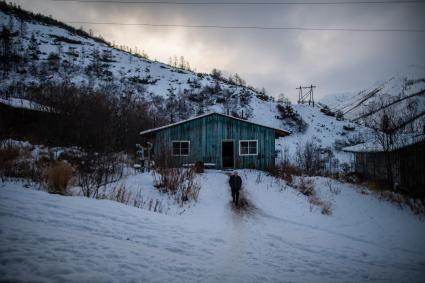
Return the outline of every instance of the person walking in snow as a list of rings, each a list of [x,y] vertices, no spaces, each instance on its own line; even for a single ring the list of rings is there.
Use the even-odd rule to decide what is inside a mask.
[[[239,190],[241,189],[242,185],[242,180],[237,171],[234,171],[230,177],[229,180],[229,186],[230,184],[232,194],[233,202],[236,206],[238,205],[239,195]]]

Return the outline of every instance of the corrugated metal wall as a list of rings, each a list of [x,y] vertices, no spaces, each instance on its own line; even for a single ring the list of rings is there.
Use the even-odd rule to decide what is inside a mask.
[[[273,129],[234,119],[217,114],[213,114],[197,119],[192,120],[178,125],[157,131],[154,135],[154,144],[155,154],[160,154],[160,152],[166,152],[171,153],[172,140],[186,140],[190,141],[190,152],[189,156],[172,156],[173,159],[176,164],[192,163],[198,161],[202,161],[208,163],[215,163],[217,169],[222,169],[222,140],[234,140],[234,158],[235,168],[252,168],[264,170],[274,165],[275,145],[275,134]],[[239,140],[258,140],[258,155],[248,156],[239,156]]]

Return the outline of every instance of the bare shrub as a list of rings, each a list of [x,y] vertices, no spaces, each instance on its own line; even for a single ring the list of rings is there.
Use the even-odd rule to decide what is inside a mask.
[[[119,202],[125,204],[129,204],[132,197],[132,193],[131,192],[127,190],[125,186],[121,184],[113,188],[113,189],[108,195],[108,199],[111,200]]]
[[[81,188],[84,196],[96,198],[99,197],[99,190],[101,187],[113,182],[117,181],[123,176],[124,166],[119,156],[114,154],[102,154],[92,153],[86,155],[82,158],[78,167],[78,184]]]
[[[27,147],[21,146],[8,141],[0,141],[0,177],[3,182],[7,178],[18,178],[27,179],[38,182],[43,182],[43,177],[42,179],[44,168],[40,167],[37,161],[33,158],[31,154],[31,150]]]
[[[325,215],[331,215],[332,213],[332,206],[331,202],[325,201],[323,201],[320,197],[315,194],[308,197],[308,200],[310,204],[310,211],[312,211],[314,206],[316,206],[320,208],[322,214]]]
[[[180,184],[184,182],[184,172],[188,171],[189,170],[178,168],[164,168],[157,171],[159,173],[154,175],[155,179],[155,186],[159,189],[163,190],[167,192],[174,193],[178,190]]]
[[[64,162],[60,161],[57,162],[47,169],[46,175],[47,179],[48,191],[49,193],[65,195],[67,194],[68,185],[72,176],[74,170],[70,165]]]
[[[19,149],[10,145],[6,145],[5,147],[1,147],[0,150],[0,176],[3,182],[5,177],[9,176],[15,164],[16,159],[19,157]]]
[[[320,206],[322,203],[321,199],[316,195],[310,195],[308,198],[308,200],[311,205],[310,209],[312,210],[314,204],[315,207],[316,206]]]
[[[256,179],[256,183],[258,184],[262,183],[263,179],[263,175],[262,172],[258,172]]]
[[[384,182],[372,181],[371,182],[363,183],[363,185],[367,186],[367,189],[363,187],[360,188],[360,192],[363,194],[369,194],[370,192],[377,197],[382,200],[388,201],[397,205],[401,208],[406,206],[410,208],[414,214],[418,214],[425,215],[425,204],[423,200],[419,198],[409,198],[409,196],[404,194],[392,191],[388,184]]]
[[[307,180],[306,181],[304,177],[301,177],[296,187],[297,190],[308,198],[308,201],[310,205],[310,211],[312,211],[315,205],[321,209],[321,213],[324,215],[331,215],[332,213],[332,206],[331,202],[325,201],[320,198],[315,189],[312,180]]]
[[[138,208],[146,209],[150,211],[161,213],[162,213],[164,209],[163,205],[161,201],[157,199],[156,200],[150,199],[146,199],[142,196],[140,190],[132,199],[128,204]]]
[[[173,168],[178,166],[177,165],[174,161],[172,157],[172,149],[170,146],[163,142],[162,142],[158,144],[158,147],[153,157],[155,170],[158,171],[165,170],[169,168]]]
[[[339,174],[338,178],[343,182],[347,183],[356,184],[360,183],[361,179],[359,175],[353,172],[347,172],[348,170],[344,171],[344,172]]]
[[[165,192],[174,195],[178,203],[182,205],[185,202],[191,200],[197,201],[200,189],[200,185],[195,180],[196,175],[194,170],[190,169],[178,168],[159,168],[154,174],[155,182],[155,186],[163,192]]]
[[[324,167],[323,161],[322,161],[320,153],[320,148],[312,142],[307,142],[302,146],[298,145],[296,153],[296,161],[298,165],[306,174],[310,175],[317,175]]]
[[[376,180],[373,180],[365,182],[362,184],[374,192],[377,192],[390,191],[391,189],[389,185],[384,181]]]
[[[197,200],[201,186],[196,181],[196,173],[194,168],[177,168],[175,163],[172,158],[171,149],[163,144],[159,146],[161,149],[155,157],[155,170],[153,171],[155,187],[156,187],[161,191],[173,195],[180,205],[190,200],[198,201]]]
[[[321,213],[325,215],[331,215],[332,213],[332,204],[329,202],[323,202],[321,206]]]
[[[55,115],[54,119],[50,116],[41,119],[44,127],[30,132],[44,143],[52,143],[66,145],[77,145],[88,150],[102,152],[125,150],[132,149],[139,140],[139,130],[152,127],[155,114],[151,113],[149,104],[137,95],[126,92],[125,98],[116,95],[118,85],[111,82],[107,87],[94,88],[83,86],[79,87],[68,83],[61,84],[43,83],[34,87],[30,87],[23,93],[28,99],[50,107],[63,115]],[[137,87],[140,94],[144,92],[143,87]]]
[[[269,169],[269,174],[277,178],[279,178],[285,180],[288,185],[291,186],[293,185],[293,176],[300,176],[302,175],[302,171],[297,167],[289,163],[289,161],[285,161],[281,163],[280,163],[270,170]]]
[[[293,175],[291,174],[284,174],[283,177],[284,180],[286,181],[288,185],[292,185],[293,183]]]
[[[303,175],[312,176],[324,176],[328,177],[330,176],[337,178],[340,172],[341,166],[335,157],[333,152],[330,147],[322,148],[311,142],[306,142],[308,143],[298,145],[294,157],[290,156],[287,148],[284,149],[284,153],[281,154],[281,162],[269,171],[271,175],[284,179],[290,178],[293,176],[299,176]]]
[[[156,199],[156,200],[149,198],[145,198],[142,194],[141,190],[135,193],[128,190],[124,184],[118,184],[111,189],[104,187],[100,190],[96,198],[99,199],[104,199],[118,202],[120,203],[138,208],[145,209],[155,212],[162,213],[164,209],[163,204],[160,200]]]
[[[341,193],[341,189],[337,186],[334,185],[331,179],[326,179],[326,182],[325,182],[331,193],[337,195]]]
[[[425,215],[425,205],[423,201],[419,199],[409,199],[407,202],[407,204],[413,212],[414,213],[418,215],[419,214]]]
[[[303,132],[307,129],[308,125],[303,119],[300,115],[293,107],[290,101],[286,99],[283,99],[285,100],[281,102],[276,105],[279,114],[280,115],[275,117],[282,120],[283,120],[286,126],[290,126],[289,127],[297,132]]]
[[[301,177],[299,181],[299,183],[297,187],[298,191],[300,192],[307,197],[316,195],[316,192],[314,188],[313,182],[310,180],[305,180],[305,178]]]
[[[1,148],[0,149],[0,161],[2,165],[6,164],[8,162],[15,160],[19,155],[19,149],[10,145],[5,146],[7,147]]]
[[[199,161],[195,162],[195,163],[193,167],[194,172],[197,173],[204,173],[204,167],[205,167],[203,162],[202,161]]]

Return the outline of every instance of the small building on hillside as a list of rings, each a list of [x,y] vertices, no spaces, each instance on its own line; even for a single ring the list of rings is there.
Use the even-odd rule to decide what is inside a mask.
[[[368,180],[382,181],[387,182],[389,178],[387,172],[392,172],[394,182],[400,190],[404,190],[414,196],[423,198],[425,195],[425,134],[419,134],[421,135],[409,136],[404,137],[401,142],[393,145],[385,152],[379,142],[368,142],[344,148],[343,151],[352,153],[354,157],[355,172],[360,175],[363,179]],[[386,160],[389,160],[388,164],[391,164],[391,171],[388,171]]]
[[[4,138],[27,139],[37,136],[38,138],[46,136],[48,132],[52,132],[61,126],[57,123],[58,119],[58,114],[55,110],[51,108],[26,99],[16,98],[6,98],[0,97],[0,139]],[[53,129],[43,126],[46,121],[50,121],[50,125],[54,124],[58,126]]]
[[[249,168],[265,170],[274,166],[275,160],[275,139],[289,135],[288,131],[258,124],[234,117],[214,112],[202,115],[176,123],[157,128],[144,131],[140,133],[145,142],[150,142],[153,146],[153,154],[155,157],[168,158],[174,166],[183,166],[186,164],[192,164],[196,162],[202,162],[210,167],[218,169],[233,168]]]

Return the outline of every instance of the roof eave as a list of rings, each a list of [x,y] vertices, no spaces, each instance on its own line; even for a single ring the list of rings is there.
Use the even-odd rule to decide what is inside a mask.
[[[291,134],[291,132],[289,132],[281,130],[275,130],[275,138],[277,139],[283,137],[285,137]]]
[[[160,127],[151,129],[145,131],[141,131],[138,135],[144,135],[158,131],[168,128],[176,126],[180,124],[205,117],[211,115],[219,115],[233,119],[238,120],[256,125],[262,127],[268,128],[274,130],[275,134],[275,136],[283,137],[287,136],[291,134],[291,133],[292,132],[281,129],[274,128],[270,126],[260,124],[239,118],[216,112],[213,112],[205,114],[199,116],[175,123],[174,123]]]

